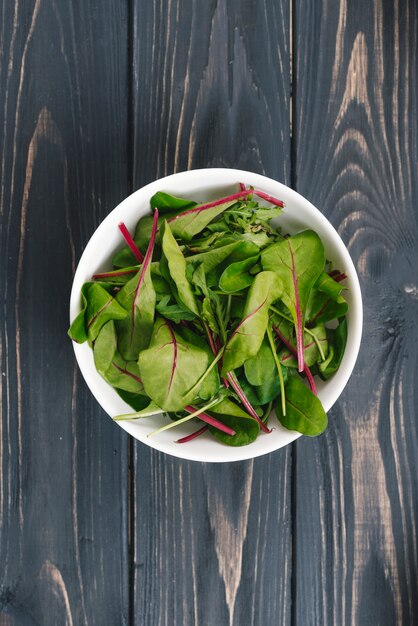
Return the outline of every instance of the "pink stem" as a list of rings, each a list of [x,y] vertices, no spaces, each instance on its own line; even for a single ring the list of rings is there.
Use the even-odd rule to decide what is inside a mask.
[[[155,243],[158,221],[158,209],[155,209],[152,229],[149,244],[142,264],[141,273],[136,290],[134,299],[132,305],[132,319],[131,342],[132,342],[134,333],[135,319],[135,307],[136,307],[142,285],[144,281],[146,272],[149,265],[151,261]]]
[[[239,183],[239,187],[240,191],[246,191],[246,185],[243,183]],[[248,193],[250,193],[249,191]]]
[[[243,190],[231,195],[209,203],[199,205],[195,207],[189,209],[169,219],[168,222],[171,222],[191,213],[199,213],[205,210],[209,209],[227,202],[231,202],[245,197],[252,193],[256,195],[277,206],[284,207],[284,203],[263,192],[255,190],[247,191],[249,190]]]
[[[272,432],[268,428],[260,418],[245,395],[236,378],[233,372],[228,372],[227,377],[232,387],[239,397],[242,403],[247,410],[250,415],[259,423],[260,427],[266,434]]]
[[[334,277],[334,281],[339,282],[343,281],[343,280],[347,279],[347,275],[344,273],[342,273]]]
[[[116,276],[120,276],[132,274],[136,274],[138,270],[137,269],[133,269],[131,270],[124,270],[109,272],[94,274],[93,277],[94,280],[99,280],[102,278],[110,278]]]
[[[297,356],[297,352],[295,348],[282,334],[278,329],[278,328],[273,325],[273,329],[277,336],[284,344],[295,357]],[[307,377],[310,387],[313,393],[317,396],[317,391],[314,379],[310,370],[304,361],[303,371]]]
[[[280,207],[282,208],[286,205],[285,204],[284,202],[275,198],[264,192],[258,190],[254,190],[251,192],[258,196],[270,203]]]
[[[222,431],[231,436],[235,435],[236,433],[235,431],[209,415],[203,412],[195,417],[199,419],[206,423],[211,425],[221,431]],[[184,407],[187,412],[191,413],[195,413],[198,409],[192,405],[188,405]]]
[[[220,349],[220,346],[218,342],[215,343],[215,341],[212,335],[210,328],[205,324],[205,329],[207,334],[210,347],[215,357],[216,357]],[[222,377],[222,381],[225,387],[225,388],[229,388],[229,384],[227,380],[223,378]],[[221,363],[219,363],[218,365],[218,369],[220,372],[221,368]]]
[[[125,224],[122,221],[118,226],[127,244],[139,262],[139,263],[143,263],[144,257],[138,248],[136,244],[128,230]]]
[[[177,440],[176,443],[187,443],[187,442],[192,440],[199,436],[208,430],[208,427],[209,426],[205,425],[196,431],[184,437]]]

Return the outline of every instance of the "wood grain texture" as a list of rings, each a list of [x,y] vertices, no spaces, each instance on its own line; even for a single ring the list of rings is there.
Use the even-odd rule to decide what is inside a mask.
[[[162,2],[135,2],[133,75],[134,123],[133,179],[135,187],[175,171],[208,166],[240,167],[267,174],[286,182],[290,181],[290,132],[289,3],[285,0],[274,3],[249,1],[242,2],[166,0]],[[213,626],[279,624],[290,624],[291,594],[291,453],[288,449],[254,461],[221,466],[182,462],[135,444],[135,577],[133,593],[133,623],[140,625],[190,625]]]
[[[1,370],[0,469],[0,625],[123,624],[128,619],[127,439],[99,409],[77,371],[67,331],[69,291],[76,261],[96,225],[127,191],[126,95],[127,85],[126,5],[115,7],[113,2],[62,3],[51,0],[1,2],[0,77],[0,256],[0,348]]]
[[[295,6],[296,93],[294,102],[296,187],[329,217],[348,246],[358,269],[363,292],[365,319],[363,344],[357,368],[341,400],[331,414],[330,426],[326,435],[315,441],[303,440],[297,443],[296,484],[296,625],[412,625],[418,623],[417,560],[417,526],[418,497],[417,480],[418,449],[417,428],[417,359],[416,322],[418,309],[417,138],[417,3],[413,0],[386,2],[299,0]]]

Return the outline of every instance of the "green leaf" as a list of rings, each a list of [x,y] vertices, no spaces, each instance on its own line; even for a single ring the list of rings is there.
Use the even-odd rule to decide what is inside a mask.
[[[250,268],[255,265],[259,257],[258,255],[231,264],[223,271],[219,281],[219,286],[221,290],[227,293],[232,293],[240,291],[246,288],[252,284],[254,277],[249,272]]]
[[[115,327],[115,323],[112,319],[103,326],[94,344],[93,352],[95,365],[97,370],[106,381],[114,387],[128,391],[136,394],[143,393],[143,386],[139,374],[138,364],[134,361],[125,361],[117,351],[117,340]]]
[[[263,268],[275,272],[282,282],[283,286],[282,300],[290,312],[294,322],[297,340],[299,370],[303,369],[303,328],[305,324],[306,307],[313,286],[323,271],[325,264],[325,255],[323,245],[318,235],[310,229],[271,245],[262,251],[261,255]]]
[[[147,395],[159,406],[166,411],[178,411],[191,402],[196,395],[188,392],[207,369],[212,359],[208,351],[187,342],[173,330],[167,321],[159,318],[155,324],[149,348],[140,353],[138,362],[140,374]],[[213,370],[213,376],[217,372]],[[208,381],[205,379],[204,384]]]
[[[190,321],[196,318],[195,314],[191,312],[188,308],[177,302],[171,302],[172,299],[171,295],[165,295],[156,305],[156,309],[162,316],[171,321],[175,323],[179,323],[184,320]]]
[[[246,377],[249,383],[256,386],[264,384],[263,382],[273,377],[276,372],[276,367],[273,355],[269,345],[264,340],[257,354],[249,359],[244,364],[244,369]]]
[[[338,327],[335,329],[327,329],[330,346],[330,358],[323,363],[319,363],[319,375],[325,380],[327,380],[339,369],[345,350],[347,338],[347,322],[345,318],[340,321]]]
[[[269,318],[269,306],[282,295],[282,285],[275,272],[263,271],[256,276],[248,293],[245,306],[243,319],[231,335],[225,349],[222,371],[222,375],[243,365],[246,360],[256,355],[260,348],[266,331]]]
[[[342,296],[338,296],[336,300],[321,291],[313,290],[310,297],[307,308],[306,318],[310,326],[328,322],[338,318],[344,317],[348,311],[348,303]]]
[[[278,375],[277,369],[272,376],[268,378],[260,385],[253,388],[257,396],[259,405],[264,405],[276,399],[281,393],[281,387],[279,374]],[[288,378],[287,370],[282,366],[282,373],[284,382],[285,384]]]
[[[120,389],[116,389],[116,391],[123,401],[133,408],[135,412],[141,411],[149,406],[150,402],[149,398],[145,395],[137,394],[127,391]]]
[[[237,241],[220,247],[215,248],[206,252],[201,253],[186,257],[186,263],[191,263],[197,266],[201,264],[206,274],[217,267],[227,259],[230,263],[235,262],[255,256],[259,253],[259,247],[248,241]]]
[[[142,270],[125,285],[116,296],[117,300],[129,313],[125,318],[116,324],[116,328],[118,336],[118,346],[122,357],[128,361],[137,360],[140,351],[148,346],[152,332],[155,312],[156,296],[151,277],[151,269],[149,264],[145,271],[142,284],[137,293],[138,286],[143,270]]]
[[[116,299],[111,296],[106,289],[98,283],[92,283],[88,289],[84,292],[84,296],[87,303],[84,320],[87,337],[90,344],[94,341],[103,325],[110,320],[123,320],[128,314],[125,308],[118,303]]]
[[[322,272],[317,280],[314,285],[314,289],[322,292],[327,295],[331,298],[336,301],[341,294],[342,291],[346,288],[341,282],[337,282],[325,272]]]
[[[230,201],[208,208],[204,208],[205,204],[196,206],[192,209],[180,214],[171,220],[170,221],[170,225],[173,235],[186,241],[190,241],[195,235],[199,233],[214,219],[235,203],[235,201]]]
[[[312,367],[317,362],[322,360],[318,347],[318,343],[319,343],[325,356],[328,354],[328,341],[327,330],[323,324],[319,324],[319,325],[309,330],[309,333],[305,331],[304,334],[304,345],[305,349],[304,356],[305,363],[308,367]],[[285,348],[280,353],[280,360],[285,367],[297,368],[297,360],[293,355],[289,349]],[[294,331],[289,339],[290,343],[295,347],[295,342]],[[313,334],[316,337],[312,337]]]
[[[276,414],[281,424],[286,428],[290,430],[294,430],[308,436],[315,436],[320,434],[327,428],[327,416],[319,399],[309,390],[298,376],[290,376],[286,386],[286,416],[283,415],[280,401],[276,405]]]
[[[195,297],[191,286],[186,276],[186,262],[180,248],[171,231],[169,224],[165,221],[164,228],[164,233],[162,239],[162,245],[163,253],[168,265],[168,269],[170,276],[176,287],[178,295],[181,301],[189,310],[198,315],[199,313]]]
[[[177,197],[164,192],[159,191],[151,197],[150,202],[152,208],[158,208],[159,212],[162,213],[177,211],[183,209],[191,208],[197,205],[197,203],[193,201]]]
[[[253,419],[243,419],[228,415],[221,415],[217,414],[216,418],[220,421],[234,430],[236,434],[231,436],[209,425],[209,429],[213,436],[219,441],[227,445],[236,447],[248,445],[257,439],[260,428],[257,422]]]

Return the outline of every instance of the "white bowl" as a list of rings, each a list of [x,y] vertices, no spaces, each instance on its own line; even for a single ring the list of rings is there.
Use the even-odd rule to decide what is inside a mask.
[[[133,231],[139,218],[150,211],[149,201],[152,195],[160,190],[176,195],[204,202],[228,195],[237,190],[237,183],[241,182],[259,189],[284,201],[286,206],[279,222],[285,232],[293,233],[303,229],[310,228],[317,232],[324,243],[327,258],[348,275],[346,296],[349,303],[347,345],[340,368],[328,382],[318,381],[318,394],[326,411],[332,407],[342,392],[352,372],[359,351],[362,329],[362,298],[356,270],[343,241],[328,220],[308,201],[296,192],[281,183],[261,175],[241,170],[215,168],[182,172],[152,182],[128,197],[113,210],[95,231],[84,251],[74,277],[70,305],[70,316],[71,322],[80,310],[80,290],[84,282],[90,279],[94,273],[110,269],[112,254],[124,244],[117,226],[122,220]],[[161,415],[134,421],[117,422],[120,426],[137,439],[156,449],[180,458],[209,462],[229,462],[253,458],[277,450],[298,438],[300,434],[283,428],[274,416],[270,417],[271,434],[260,434],[256,441],[245,447],[230,447],[222,444],[207,433],[185,444],[176,444],[174,440],[191,432],[190,423],[161,433],[151,438],[147,438],[148,434],[166,422],[167,418]],[[92,351],[86,343],[81,345],[74,343],[75,354],[81,371],[88,386],[98,402],[110,416],[133,411],[121,399],[114,390],[95,370]]]

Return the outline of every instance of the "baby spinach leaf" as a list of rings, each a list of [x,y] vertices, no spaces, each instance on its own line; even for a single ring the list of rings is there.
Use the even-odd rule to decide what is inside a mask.
[[[67,334],[74,341],[78,343],[83,343],[88,340],[87,332],[85,324],[85,315],[87,308],[87,293],[93,283],[91,282],[87,282],[82,285],[81,292],[81,310],[72,322]]]
[[[245,306],[243,319],[231,335],[225,349],[223,362],[222,375],[241,366],[249,358],[256,355],[260,348],[266,331],[269,318],[269,306],[282,295],[282,285],[275,272],[263,271],[256,276],[248,293]]]
[[[281,392],[281,387],[280,380],[277,369],[274,374],[268,378],[263,381],[262,384],[254,387],[254,390],[257,396],[259,405],[264,405],[274,400],[279,396]],[[285,384],[288,378],[287,370],[282,366],[282,373]]]
[[[208,352],[186,341],[174,331],[168,321],[158,318],[155,324],[150,344],[148,349],[141,351],[138,362],[140,374],[147,395],[165,411],[177,411],[182,409],[193,400],[194,393],[191,398],[188,392],[204,373],[210,364],[211,358]]]
[[[217,440],[230,446],[242,446],[247,445],[255,441],[258,436],[260,429],[259,424],[253,419],[243,419],[228,415],[221,415],[217,414],[217,418],[224,424],[235,431],[235,435],[228,435],[217,429],[209,425],[209,430]]]
[[[175,285],[180,301],[190,310],[198,316],[199,312],[194,294],[191,286],[186,276],[186,262],[180,248],[171,231],[169,224],[165,222],[164,227],[164,231],[162,239],[162,246],[164,257],[167,261],[169,274]]]
[[[223,414],[233,416],[242,419],[247,419],[254,420],[254,418],[250,415],[244,411],[234,402],[227,397],[224,397],[221,401],[211,408],[211,412],[218,414]]]
[[[198,204],[193,201],[177,197],[161,191],[155,194],[151,197],[150,202],[152,208],[156,208],[162,213],[176,211],[194,207]]]
[[[286,428],[290,430],[295,430],[307,436],[315,436],[320,434],[327,428],[327,416],[320,401],[304,384],[298,376],[289,376],[286,388],[286,415],[284,416],[282,411],[280,401],[276,405],[276,414],[281,424]]]
[[[116,391],[121,398],[125,402],[137,412],[142,410],[149,406],[150,402],[149,398],[145,395],[137,394],[127,391],[120,389],[116,389]]]
[[[340,320],[338,327],[335,329],[327,329],[330,346],[330,354],[328,359],[323,363],[318,363],[320,377],[327,381],[339,368],[345,351],[347,336],[347,322],[345,318]]]
[[[258,255],[233,263],[231,263],[222,273],[219,280],[219,286],[221,290],[227,293],[232,293],[243,290],[252,284],[254,277],[247,271],[258,261]]]
[[[246,377],[249,383],[256,386],[264,384],[263,382],[273,377],[276,372],[276,366],[272,352],[267,342],[263,341],[263,342],[258,352],[255,356],[248,359],[244,364],[244,369]]]
[[[172,302],[172,298],[170,294],[162,297],[160,301],[158,301],[156,305],[156,309],[162,316],[171,321],[177,324],[184,320],[189,321],[193,320],[195,318],[195,314],[193,313],[187,308],[180,303],[176,302]]]
[[[314,231],[307,230],[278,242],[264,249],[261,254],[263,269],[275,271],[282,282],[283,286],[282,300],[291,313],[294,323],[296,332],[298,356],[298,370],[303,372],[304,362],[303,328],[305,323],[305,317],[309,296],[313,286],[323,271],[325,264],[325,255],[323,245],[319,237]]]

